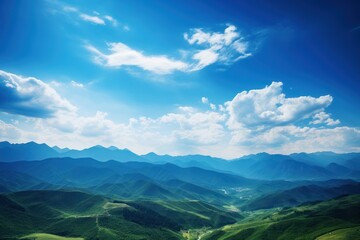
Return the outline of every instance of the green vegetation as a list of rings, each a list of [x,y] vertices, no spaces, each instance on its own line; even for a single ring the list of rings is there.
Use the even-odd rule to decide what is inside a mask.
[[[79,238],[63,237],[51,234],[41,233],[33,233],[35,234],[30,234],[20,238],[20,239],[29,240],[83,240],[83,238]]]
[[[228,211],[224,208],[218,207],[194,200],[182,201],[161,200],[121,201],[77,191],[27,191],[0,195],[0,239],[57,239],[61,240],[72,239],[158,239],[185,239],[189,240],[196,239],[246,239],[250,240],[261,239],[316,239],[320,240],[345,239],[356,239],[360,231],[360,195],[352,195],[321,202],[301,205],[293,208],[273,209],[242,212]]]
[[[297,182],[248,179],[231,174],[202,169],[197,167],[181,168],[172,164],[153,164],[141,162],[130,162],[122,163],[114,161],[101,162],[91,159],[54,158],[40,161],[26,162],[0,163],[0,192],[5,193],[0,195],[0,239],[85,239],[89,240],[134,239],[184,239],[188,240],[203,239],[280,239],[356,239],[359,234],[360,196],[360,186],[358,182],[352,180],[340,179],[325,181],[301,181]]]
[[[347,228],[336,230],[325,234],[315,239],[317,240],[345,240],[349,239],[350,240],[359,238],[360,234],[360,226],[356,226],[358,227]]]
[[[292,189],[273,193],[262,196],[255,199],[246,204],[245,207],[248,210],[252,210],[272,208],[279,207],[289,207],[296,206],[302,203],[309,202],[327,200],[339,196],[347,194],[360,194],[360,183],[352,182],[354,183],[345,184],[340,186],[332,187],[322,187],[314,185],[309,185],[297,187]]]
[[[194,201],[138,201],[130,204],[133,206],[142,206],[151,209],[160,214],[174,221],[181,226],[186,229],[190,228],[213,227],[219,227],[228,224],[234,223],[243,217],[240,214],[223,209],[198,201],[192,200]]]
[[[196,229],[182,230],[181,233],[182,237],[186,239],[187,240],[196,240],[200,239],[206,234],[211,232],[212,231],[208,228],[206,227],[202,227],[204,228]]]
[[[192,229],[202,227],[219,227],[225,224],[234,223],[240,219],[240,215],[197,201],[118,201],[107,198],[78,191],[28,191],[12,193],[5,195],[0,195],[0,239],[57,239],[68,238],[91,239],[183,239],[180,229]]]
[[[298,207],[285,209],[278,211],[263,211],[259,214],[235,224],[226,226],[205,235],[202,239],[222,239],[226,240],[237,239],[245,239],[249,240],[262,239],[277,239],[281,240],[292,239],[325,239],[331,235],[336,235],[345,239],[357,239],[350,237],[359,233],[360,215],[360,195],[352,195],[323,202],[304,205]],[[340,238],[332,238],[335,239],[342,239]]]

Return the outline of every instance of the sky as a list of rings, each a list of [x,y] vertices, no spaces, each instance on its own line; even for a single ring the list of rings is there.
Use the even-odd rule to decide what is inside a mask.
[[[0,0],[0,140],[15,143],[34,141],[54,146],[82,149],[95,145],[112,146],[129,149],[139,154],[151,153],[176,155],[201,154],[230,159],[257,152],[281,153],[329,151],[340,152],[360,152],[360,1],[258,1],[169,0],[111,1],[52,1]]]

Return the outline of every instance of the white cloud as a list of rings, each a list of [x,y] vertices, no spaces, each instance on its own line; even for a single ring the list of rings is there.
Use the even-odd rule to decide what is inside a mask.
[[[179,71],[183,71],[187,69],[188,65],[181,61],[171,59],[164,55],[155,55],[157,56],[146,55],[139,51],[133,49],[126,45],[122,43],[109,43],[108,46],[109,54],[103,53],[94,47],[90,45],[85,47],[94,54],[94,61],[99,64],[110,67],[135,66],[154,73],[159,74],[168,74],[173,72],[177,70]]]
[[[218,60],[219,56],[219,55],[215,50],[210,48],[210,49],[201,50],[194,54],[192,58],[198,62],[189,70],[192,71],[196,71],[200,70],[209,65],[214,63]]]
[[[105,15],[104,18],[109,21],[109,22],[113,24],[113,26],[116,26],[114,27],[118,26],[118,24],[117,20],[113,18],[113,17],[109,15]]]
[[[347,127],[325,128],[303,127],[292,125],[285,126],[276,126],[265,131],[256,131],[248,129],[243,129],[239,131],[234,131],[231,141],[231,145],[242,147],[244,151],[255,153],[264,151],[272,153],[280,153],[287,154],[297,152],[312,152],[323,151],[346,152],[356,152],[360,151],[360,129]]]
[[[279,141],[277,151],[285,153],[302,152],[331,151],[338,152],[356,152],[360,151],[360,129],[356,128],[345,127],[327,128],[314,128],[304,127],[288,126],[272,130],[276,132],[277,137],[285,136],[285,139],[283,141]]]
[[[70,16],[75,15],[84,21],[99,25],[106,25],[107,22],[112,24],[116,28],[119,24],[117,20],[112,16],[108,15],[103,15],[96,11],[93,11],[92,14],[85,13],[75,7],[67,5],[63,6],[62,5],[62,10],[68,14]]]
[[[212,32],[205,32],[201,29],[200,28],[196,28],[192,30],[192,34],[190,35],[187,33],[184,34],[184,38],[191,44],[199,44],[197,45],[207,44],[211,46],[213,46],[221,45],[227,46],[234,42],[233,41],[239,37],[239,33],[235,31],[237,30],[235,26],[233,25],[229,25],[224,31],[224,33]]]
[[[196,53],[192,57],[196,62],[192,67],[190,71],[196,71],[201,69],[216,62],[227,64],[232,63],[244,58],[251,56],[251,53],[248,52],[248,42],[246,42],[242,36],[237,32],[237,28],[233,25],[229,25],[224,31],[224,33],[214,32],[206,32],[202,29],[198,28],[192,29],[190,34],[185,32],[184,37],[187,42],[192,45],[197,45],[206,49],[196,50]]]
[[[323,112],[319,112],[313,116],[313,121],[309,122],[312,124],[325,124],[329,126],[332,126],[340,124],[340,120],[335,120],[331,118],[330,114]]]
[[[204,97],[201,98],[202,103],[206,104],[210,103],[209,102],[208,98]]]
[[[104,25],[105,25],[105,21],[99,17],[97,16],[93,16],[85,14],[80,14],[80,17],[85,21],[91,22],[95,24]]]
[[[169,113],[155,120],[162,127],[170,128],[170,132],[173,136],[172,137],[179,140],[186,141],[193,144],[213,144],[219,142],[224,135],[225,134],[225,130],[222,123],[225,121],[226,115],[211,111],[202,112],[197,110],[193,108],[187,108],[180,108],[180,113]]]
[[[108,48],[109,53],[104,53],[97,48],[91,45],[87,45],[86,48],[93,53],[93,58],[95,63],[110,67],[134,66],[153,73],[160,74],[169,74],[176,71],[191,72],[200,70],[214,63],[229,64],[252,55],[248,51],[248,43],[240,35],[236,30],[236,26],[230,25],[224,31],[224,33],[210,32],[205,32],[201,29],[193,29],[191,34],[185,33],[184,37],[190,45],[197,45],[199,49],[194,49],[190,51],[184,50],[179,50],[183,57],[182,60],[177,60],[164,55],[147,55],[140,51],[136,50],[121,42],[109,43]],[[111,16],[104,16],[108,21],[113,21]]]
[[[261,129],[281,125],[287,125],[303,119],[308,118],[324,109],[330,105],[333,99],[330,95],[327,95],[316,98],[309,96],[302,96],[294,98],[286,98],[285,94],[282,93],[282,82],[274,82],[269,86],[264,87],[266,88],[246,91],[237,94],[234,99],[225,103],[227,111],[229,112],[230,117],[228,121],[228,125],[230,129],[249,128]]]
[[[14,115],[13,121],[0,120],[0,140],[8,140],[14,142],[36,141],[64,147],[83,148],[99,144],[106,146],[113,145],[123,148],[128,148],[140,154],[152,151],[162,154],[190,154],[199,153],[222,157],[234,158],[244,154],[263,152],[280,153],[326,151],[346,152],[355,151],[360,151],[360,129],[346,126],[336,127],[328,127],[330,115],[323,110],[333,101],[330,96],[318,97],[302,96],[294,98],[286,98],[282,92],[281,83],[274,83],[262,89],[256,89],[240,93],[232,100],[223,104],[214,105],[207,97],[202,97],[202,102],[211,107],[205,110],[198,109],[191,106],[181,106],[174,110],[154,118],[146,117],[132,118],[127,122],[123,123],[114,121],[108,113],[99,111],[89,116],[80,115],[71,104],[57,94],[54,90],[38,79],[21,77],[0,71],[2,75],[8,76],[0,86],[0,106],[2,107],[12,99],[20,99],[22,104],[27,107],[33,105],[40,108],[50,107],[51,117],[41,115],[40,118],[33,118],[33,114],[29,114],[30,109],[21,110],[28,114]],[[306,118],[318,120],[325,124],[319,127],[312,125],[306,126],[302,120],[300,125],[297,121]],[[5,106],[16,106],[12,110],[8,107],[7,112],[13,113],[20,110],[16,104]],[[21,88],[29,92],[23,93]],[[50,95],[44,92],[51,92]]]
[[[74,7],[70,6],[64,6],[63,9],[65,12],[78,12],[78,9]]]
[[[75,87],[79,88],[83,88],[85,86],[83,84],[72,80],[71,83],[72,86]]]
[[[0,111],[15,114],[33,117],[48,117],[52,116],[60,111],[75,112],[77,108],[60,96],[52,87],[40,80],[32,77],[24,77],[3,71],[0,70],[0,90],[1,94],[0,99]]]
[[[8,124],[0,120],[0,141],[7,141],[16,142],[20,139],[21,135],[21,131],[16,127],[12,124]]]
[[[201,100],[203,104],[205,104],[209,105],[212,110],[216,110],[217,108],[215,104],[209,102],[209,99],[205,97],[201,97],[203,98]]]

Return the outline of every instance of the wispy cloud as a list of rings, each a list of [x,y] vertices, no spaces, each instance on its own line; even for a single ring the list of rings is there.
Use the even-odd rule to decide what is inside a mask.
[[[119,25],[118,24],[117,20],[112,17],[113,16],[106,15],[103,17],[115,26],[115,27]]]
[[[191,29],[190,33],[185,33],[184,36],[185,40],[187,40],[189,44],[198,46],[204,48],[196,51],[192,58],[198,62],[192,67],[191,71],[199,70],[207,66],[216,62],[227,64],[238,61],[239,60],[251,56],[251,53],[248,52],[248,42],[245,41],[244,37],[241,36],[237,29],[234,25],[229,25],[224,31],[223,33],[217,32],[213,32],[209,31],[207,32],[200,28]]]
[[[73,87],[82,88],[84,88],[84,84],[77,82],[73,80],[70,82]]]
[[[67,5],[63,5],[59,3],[58,4],[62,6],[61,7],[62,11],[72,16],[75,16],[84,21],[87,22],[98,25],[105,25],[109,24],[115,27],[119,26],[119,22],[112,16],[108,15],[103,15],[96,11],[94,11],[91,13],[87,13],[82,11],[78,8],[73,6]],[[123,25],[124,30],[127,31],[129,30],[127,26]]]
[[[191,29],[192,34],[185,33],[183,38],[191,45],[197,45],[203,49],[194,49],[187,51],[186,58],[181,60],[177,60],[164,55],[145,55],[142,51],[136,50],[121,42],[107,44],[109,53],[105,53],[97,49],[95,46],[87,45],[86,48],[93,53],[93,58],[95,63],[110,67],[134,66],[157,74],[169,74],[175,71],[191,72],[200,70],[214,63],[225,64],[230,64],[252,55],[248,51],[248,43],[244,41],[233,25],[229,25],[224,31],[224,33],[210,32],[205,32],[201,29]],[[179,51],[184,53],[184,51]]]
[[[355,32],[360,30],[360,26],[357,26],[353,28],[349,31],[351,32]]]
[[[64,6],[63,9],[65,12],[78,12],[78,9],[74,7],[70,6]]]
[[[110,67],[135,66],[147,71],[149,71],[158,74],[167,74],[171,73],[175,71],[184,71],[188,68],[188,64],[184,62],[177,60],[172,59],[167,56],[163,55],[158,55],[154,56],[150,55],[146,55],[139,51],[133,49],[126,45],[122,43],[109,43],[108,46],[109,54],[105,54],[101,52],[93,46],[87,44],[86,48],[94,54],[94,61],[99,64]]]
[[[80,14],[79,16],[85,21],[91,22],[92,23],[101,25],[105,25],[105,21],[99,17],[97,16],[93,16],[85,14]]]

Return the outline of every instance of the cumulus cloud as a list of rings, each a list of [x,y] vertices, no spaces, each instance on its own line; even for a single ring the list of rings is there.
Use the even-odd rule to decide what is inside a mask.
[[[237,94],[232,100],[225,103],[227,111],[229,112],[229,119],[227,123],[230,129],[248,128],[253,129],[259,129],[272,127],[280,125],[287,125],[303,119],[308,118],[317,113],[330,105],[333,99],[330,95],[321,96],[317,98],[309,96],[303,96],[292,98],[287,98],[283,92],[282,94],[282,82],[274,82],[269,86],[264,87],[266,88],[246,91]]]
[[[76,107],[60,96],[52,87],[40,80],[32,77],[24,77],[3,71],[0,70],[0,111],[4,112],[32,117],[37,117],[41,118],[50,117],[60,111],[65,111],[72,112],[76,111]]]
[[[209,103],[209,99],[205,97],[202,97],[201,102],[202,100],[202,103],[207,105],[211,107],[210,108],[213,110],[216,110],[217,109],[216,105],[210,102]]]
[[[187,69],[188,65],[181,61],[172,59],[164,55],[146,55],[139,51],[133,49],[126,45],[122,43],[109,43],[108,46],[109,53],[107,54],[101,52],[101,51],[90,45],[87,45],[86,48],[94,54],[94,61],[99,64],[109,67],[135,66],[154,73],[159,74],[168,74],[173,72],[177,70],[179,71],[183,71]]]
[[[157,118],[142,117],[129,119],[128,123],[119,123],[109,119],[108,113],[102,112],[98,112],[92,116],[80,116],[75,113],[68,113],[59,115],[53,118],[32,120],[28,123],[30,127],[20,139],[27,141],[31,140],[41,142],[45,142],[54,145],[82,148],[98,144],[107,145],[114,145],[124,148],[128,148],[140,153],[145,153],[151,151],[166,153],[179,154],[192,152],[197,153],[202,146],[210,146],[218,144],[226,134],[226,130],[223,125],[226,115],[210,111],[202,112],[195,108],[183,106],[172,112],[163,115]]]
[[[331,118],[330,114],[329,114],[325,112],[319,112],[313,116],[313,121],[309,122],[312,124],[325,124],[329,126],[332,126],[340,124],[340,120],[335,120]]]
[[[128,148],[138,153],[144,153],[152,151],[162,154],[186,154],[197,153],[206,154],[222,157],[234,158],[241,155],[263,151],[274,153],[281,153],[325,151],[347,152],[354,151],[360,151],[360,129],[346,126],[333,127],[330,115],[323,110],[331,104],[332,98],[328,95],[320,97],[301,96],[288,99],[282,91],[282,83],[274,83],[261,89],[255,89],[239,93],[234,99],[223,104],[214,105],[206,96],[201,98],[202,102],[207,105],[208,109],[200,109],[190,106],[181,106],[171,111],[154,118],[144,116],[130,119],[122,123],[114,121],[108,113],[100,111],[88,116],[81,115],[74,110],[71,104],[58,95],[54,89],[48,91],[48,86],[41,81],[34,78],[25,78],[12,74],[1,72],[2,80],[0,87],[1,97],[0,105],[3,112],[15,113],[15,110],[3,110],[9,101],[15,107],[28,114],[12,115],[20,120],[21,124],[13,124],[0,119],[0,139],[16,142],[35,141],[66,147],[84,148],[99,144],[107,146],[114,145],[123,148]],[[27,107],[33,104],[40,109],[49,108],[52,113],[52,117],[41,116],[35,119]],[[320,122],[307,125],[305,121],[299,121],[305,118]],[[28,81],[32,81],[31,85],[26,85]],[[322,124],[319,128],[313,124]],[[25,94],[21,89],[26,89]]]

